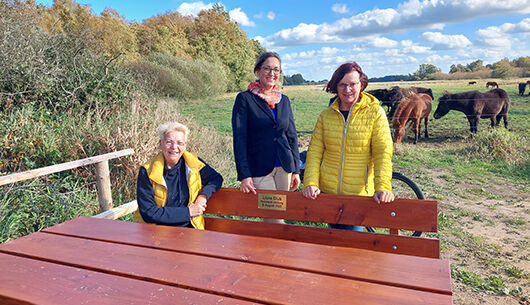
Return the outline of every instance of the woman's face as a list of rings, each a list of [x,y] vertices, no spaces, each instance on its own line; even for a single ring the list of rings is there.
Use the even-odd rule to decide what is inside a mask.
[[[342,104],[348,105],[352,105],[356,103],[359,99],[361,88],[360,75],[357,71],[353,71],[344,75],[344,76],[339,82],[337,86],[338,95]]]
[[[263,63],[257,73],[261,85],[264,89],[268,90],[272,88],[278,81],[281,69],[280,66],[280,62],[277,58],[273,57],[268,57]]]
[[[164,157],[164,159],[169,169],[176,165],[186,149],[187,144],[184,132],[180,131],[172,131],[165,134],[164,141],[160,141],[159,145]]]

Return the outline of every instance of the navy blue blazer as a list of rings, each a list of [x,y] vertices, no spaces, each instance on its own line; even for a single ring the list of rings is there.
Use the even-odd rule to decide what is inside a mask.
[[[276,106],[277,110],[276,121],[268,106],[267,102],[249,91],[245,91],[238,94],[233,107],[232,116],[233,144],[238,181],[248,177],[259,177],[267,175],[273,170],[278,158],[284,170],[289,173],[299,173],[299,153],[297,139],[297,134],[289,98],[284,95]]]

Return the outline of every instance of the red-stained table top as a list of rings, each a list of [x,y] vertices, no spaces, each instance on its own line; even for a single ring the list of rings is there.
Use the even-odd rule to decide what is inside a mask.
[[[198,304],[439,304],[452,304],[451,284],[449,262],[444,260],[378,252],[352,248],[328,246],[274,239],[184,228],[151,225],[85,217],[80,217],[35,233],[0,245],[0,303],[15,304]]]

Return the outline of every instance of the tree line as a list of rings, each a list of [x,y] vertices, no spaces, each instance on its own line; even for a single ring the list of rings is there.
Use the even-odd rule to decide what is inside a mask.
[[[525,77],[530,76],[530,57],[521,57],[511,61],[506,58],[492,64],[485,65],[481,59],[477,60],[465,65],[461,64],[451,64],[449,74],[442,73],[440,68],[431,64],[421,64],[416,72],[406,75],[389,75],[381,77],[374,77],[369,79],[370,82],[414,81],[419,80],[467,79],[478,78],[496,78]],[[326,80],[317,82],[313,81],[305,80],[301,74],[294,74],[291,76],[285,76],[283,84],[288,85],[320,84],[328,82]]]
[[[452,64],[448,73],[442,73],[440,68],[431,64],[421,64],[416,72],[406,75],[392,75],[381,77],[370,78],[370,82],[405,81],[428,80],[461,79],[484,78],[499,78],[522,77],[526,77],[530,76],[530,57],[520,57],[511,61],[506,58],[492,64],[484,65],[483,61],[479,59],[465,65],[461,64]]]

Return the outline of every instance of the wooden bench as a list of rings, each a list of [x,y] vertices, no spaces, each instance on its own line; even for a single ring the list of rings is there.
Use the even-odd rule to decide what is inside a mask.
[[[437,232],[437,201],[428,200],[398,199],[389,204],[378,204],[370,197],[322,194],[315,200],[304,198],[300,192],[266,191],[258,191],[258,195],[241,193],[239,189],[222,188],[208,200],[208,205],[205,213],[214,215],[206,215],[206,229],[220,232],[267,237],[318,244],[365,249],[390,253],[402,254],[433,258],[439,258],[439,240],[434,238],[415,237],[399,235],[399,230],[408,230],[426,232]],[[257,221],[223,218],[217,217],[234,216],[272,218],[304,222],[332,223],[390,229],[390,234],[358,232],[321,227],[287,224],[268,223]],[[258,199],[262,195],[262,201],[269,208],[258,208]],[[285,202],[285,210],[268,209],[281,207],[281,201]]]

